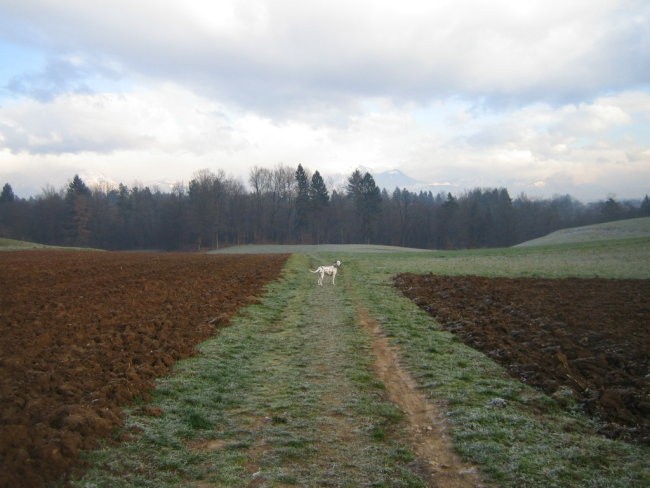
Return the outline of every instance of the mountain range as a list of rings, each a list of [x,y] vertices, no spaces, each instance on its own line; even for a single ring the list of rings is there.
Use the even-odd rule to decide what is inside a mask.
[[[414,178],[397,169],[394,169],[382,172],[376,172],[370,168],[361,166],[357,168],[362,174],[369,172],[373,177],[377,186],[381,189],[385,189],[390,194],[397,188],[415,192],[426,191],[430,191],[434,193],[452,191],[457,189],[449,183],[427,183]],[[330,175],[327,179],[327,184],[330,189],[343,190],[345,189],[349,175],[338,175]]]

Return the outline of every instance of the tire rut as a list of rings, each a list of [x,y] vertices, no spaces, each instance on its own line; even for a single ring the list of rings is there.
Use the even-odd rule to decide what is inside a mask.
[[[378,378],[384,383],[389,400],[399,406],[406,416],[411,445],[419,459],[421,469],[434,487],[457,488],[483,487],[477,468],[462,461],[454,451],[448,422],[441,410],[427,399],[418,389],[417,384],[408,371],[401,366],[397,350],[383,333],[379,324],[361,304],[357,302],[358,322],[372,337],[372,351],[375,357],[374,370]]]

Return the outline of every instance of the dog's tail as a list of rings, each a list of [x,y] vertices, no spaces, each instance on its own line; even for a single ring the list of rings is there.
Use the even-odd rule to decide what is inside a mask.
[[[310,272],[313,273],[317,273],[319,272],[318,268],[317,270],[313,270],[309,269]]]

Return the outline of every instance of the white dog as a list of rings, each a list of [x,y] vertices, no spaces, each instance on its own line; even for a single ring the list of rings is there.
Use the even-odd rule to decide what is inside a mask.
[[[318,279],[318,285],[322,286],[325,274],[332,277],[332,284],[335,285],[335,279],[338,269],[341,265],[341,263],[338,259],[335,264],[331,266],[320,266],[315,270],[309,270],[310,272],[315,273],[319,273],[320,275]]]

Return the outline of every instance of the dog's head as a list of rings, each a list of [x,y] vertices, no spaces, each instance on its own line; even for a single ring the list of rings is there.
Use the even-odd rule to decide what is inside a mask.
[[[336,267],[340,267],[341,265],[341,263],[338,259],[335,264]]]

